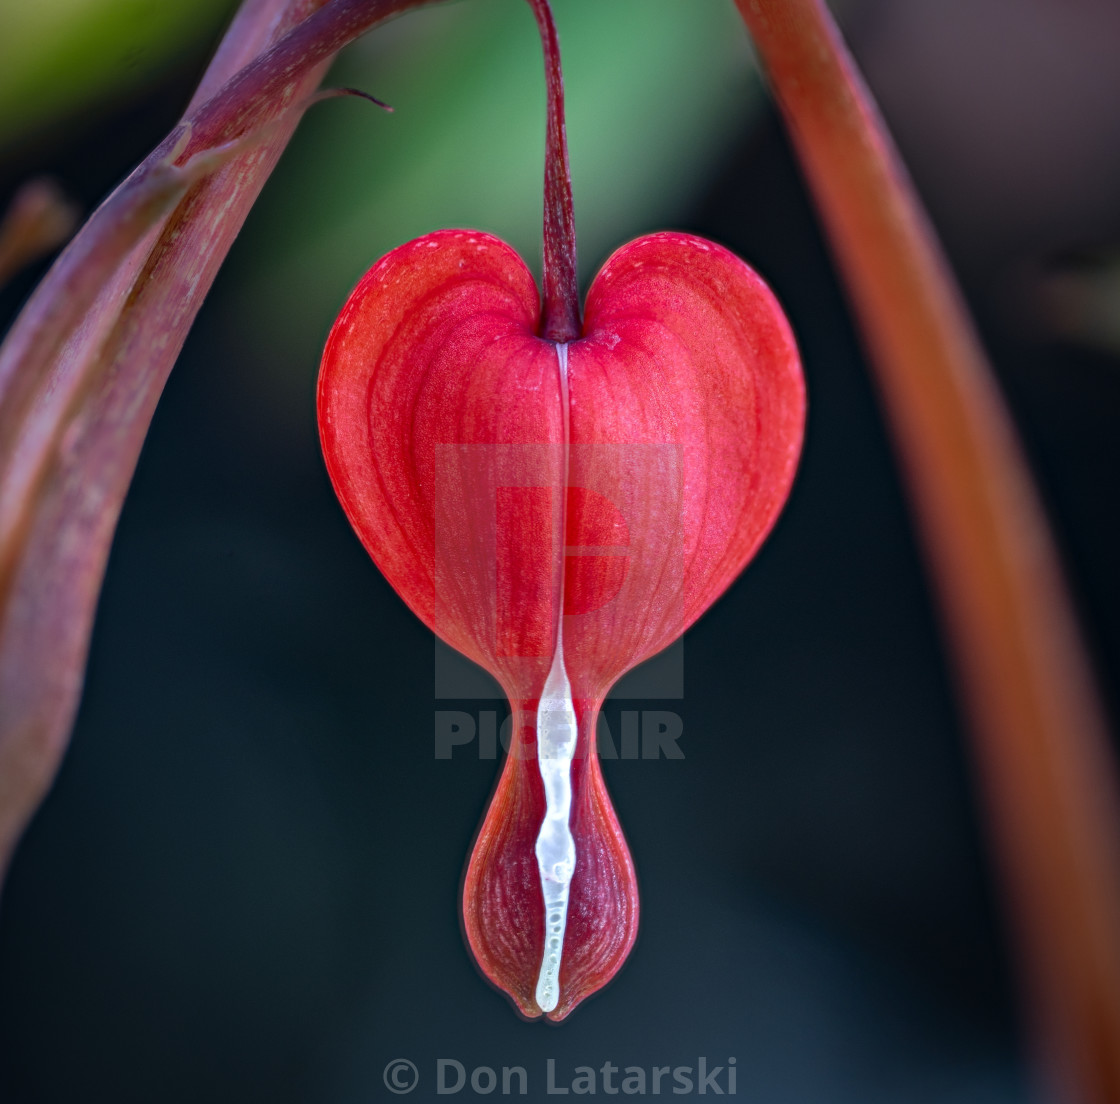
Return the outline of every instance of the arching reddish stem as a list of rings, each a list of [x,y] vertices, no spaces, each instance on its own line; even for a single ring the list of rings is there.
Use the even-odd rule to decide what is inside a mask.
[[[581,328],[574,217],[566,134],[563,79],[557,32],[548,0],[529,0],[539,27],[545,61],[547,93],[547,122],[544,191],[543,239],[543,307],[541,337],[564,344],[580,336]]]
[[[79,697],[96,602],[114,528],[155,404],[195,314],[259,190],[336,51],[378,22],[429,0],[245,0],[183,121],[91,217],[24,307],[0,348],[0,877],[24,827],[53,780],[63,754]]]
[[[898,155],[823,0],[735,0],[773,85],[859,317],[924,534],[968,707],[991,826],[1017,925],[1041,1050],[1063,1101],[1096,1104],[1120,1102],[1120,793],[1104,715],[1038,495],[975,329]]]

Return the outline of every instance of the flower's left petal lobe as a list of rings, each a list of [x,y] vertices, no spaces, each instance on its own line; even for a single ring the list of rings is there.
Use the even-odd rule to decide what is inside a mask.
[[[319,383],[319,428],[328,472],[351,524],[389,582],[421,619],[449,643],[494,673],[513,700],[535,697],[547,675],[560,607],[560,530],[563,500],[563,420],[555,348],[535,336],[540,302],[533,278],[513,249],[487,234],[444,230],[402,245],[376,264],[355,289],[334,326],[324,354]]]

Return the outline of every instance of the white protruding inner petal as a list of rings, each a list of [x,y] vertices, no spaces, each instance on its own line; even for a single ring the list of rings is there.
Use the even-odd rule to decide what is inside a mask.
[[[562,646],[559,641],[539,705],[537,717],[537,755],[544,788],[546,810],[535,847],[540,875],[545,915],[545,943],[535,996],[543,1012],[553,1011],[559,1001],[559,974],[567,915],[570,885],[576,862],[576,849],[569,822],[572,801],[571,768],[577,741],[577,722],[569,683],[563,664]]]
[[[563,578],[561,574],[556,644],[552,664],[543,689],[537,716],[537,754],[546,803],[545,813],[535,846],[544,903],[545,941],[534,999],[543,1012],[550,1012],[557,1006],[560,994],[559,975],[567,916],[570,886],[576,863],[576,848],[569,824],[572,800],[571,767],[577,744],[577,723],[569,681],[564,667],[562,635]],[[563,545],[566,533],[566,503],[569,433],[568,356],[567,344],[556,346],[564,428],[564,485],[562,489],[560,541]]]

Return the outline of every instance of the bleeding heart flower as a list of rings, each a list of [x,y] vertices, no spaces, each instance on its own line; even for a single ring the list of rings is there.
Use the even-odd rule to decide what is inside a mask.
[[[580,325],[558,49],[546,0],[533,0],[549,63],[549,132],[546,189],[544,310],[532,274],[509,246],[483,232],[441,231],[403,245],[379,261],[357,286],[330,332],[319,380],[319,424],[329,476],[352,525],[389,582],[422,620],[446,641],[493,674],[512,703],[514,736],[504,771],[476,841],[466,876],[463,907],[467,938],[483,973],[512,997],[522,1014],[560,1019],[617,973],[637,934],[638,897],[633,864],[604,785],[594,747],[598,711],[611,685],[627,670],[669,645],[715,601],[754,555],[788,496],[800,450],[804,418],[804,387],[793,335],[772,293],[750,268],[723,248],[690,235],[666,232],[638,239],[613,254],[592,283]]]

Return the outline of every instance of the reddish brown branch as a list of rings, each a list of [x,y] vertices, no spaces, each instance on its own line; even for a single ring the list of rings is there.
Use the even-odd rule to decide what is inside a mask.
[[[783,111],[860,320],[934,573],[972,726],[990,823],[1021,945],[1039,1040],[1065,1099],[1095,1104],[1120,1102],[1120,814],[1106,729],[1043,514],[1015,434],[967,312],[887,133],[821,0],[737,0]]]

